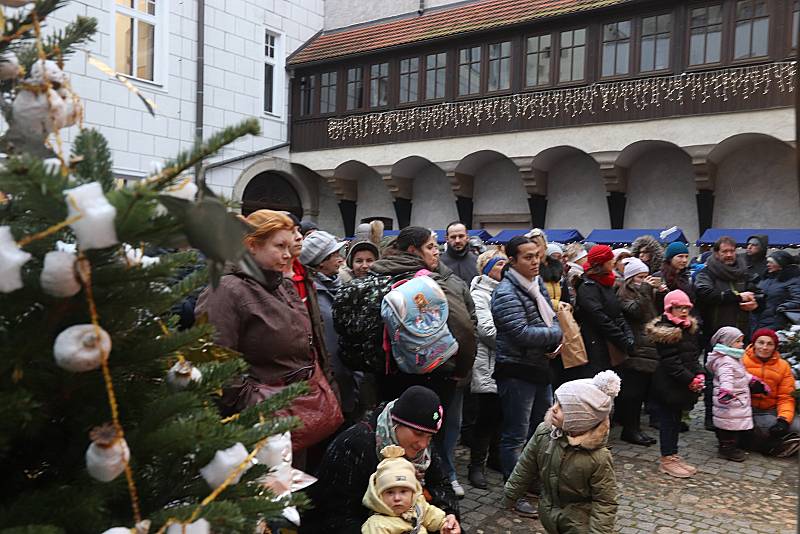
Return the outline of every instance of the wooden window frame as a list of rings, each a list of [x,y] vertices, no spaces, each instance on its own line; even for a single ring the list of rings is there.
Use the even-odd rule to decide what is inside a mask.
[[[685,49],[683,61],[687,71],[706,70],[720,67],[726,64],[728,60],[728,53],[731,29],[730,27],[730,18],[728,12],[730,1],[722,0],[713,0],[689,4],[686,6],[684,35]],[[691,22],[692,10],[700,8],[708,8],[716,5],[720,5],[720,59],[716,62],[709,62],[691,65]],[[707,38],[706,39],[706,51],[707,49]],[[705,35],[709,33],[706,30]]]
[[[485,44],[474,44],[470,44],[457,46],[455,50],[456,59],[455,70],[455,92],[456,98],[461,100],[472,99],[479,97],[485,93],[484,79],[486,70],[486,48]],[[477,91],[463,94],[460,93],[460,74],[462,65],[473,65],[478,64],[479,71],[477,73]],[[462,64],[460,58],[462,50],[470,50],[470,59],[469,63]],[[471,54],[474,49],[478,49],[480,56],[478,61],[474,61]],[[468,79],[470,87],[472,80],[472,74]]]
[[[423,80],[426,70],[423,69],[425,58],[424,53],[422,56],[418,55],[410,56],[404,56],[398,59],[397,76],[397,106],[411,106],[418,105],[424,101],[423,94],[424,87]],[[414,100],[402,101],[403,94],[401,85],[404,74],[402,69],[402,65],[404,61],[412,61],[417,60],[417,98]],[[414,71],[409,71],[404,75],[408,75]]]
[[[345,73],[344,82],[345,89],[344,93],[345,97],[345,105],[344,110],[345,112],[358,111],[365,109],[367,96],[366,93],[364,79],[364,66],[360,65],[353,67],[345,67]],[[351,107],[349,106],[350,92],[350,86],[360,84],[361,102],[361,106]],[[350,79],[350,71],[356,71],[360,72],[360,76],[358,80],[352,81]]]
[[[678,19],[678,14],[672,10],[649,13],[644,13],[636,17],[636,25],[635,32],[636,38],[634,59],[635,73],[639,76],[657,76],[673,72],[676,63],[674,51],[678,42],[676,39],[676,26]],[[670,16],[669,45],[667,56],[668,66],[662,69],[642,70],[642,43],[645,36],[644,31],[644,19],[651,18],[656,18],[656,33],[651,35],[656,37],[655,45],[658,35],[664,35],[657,30],[658,18],[664,16]]]
[[[578,86],[590,83],[593,78],[589,69],[592,58],[591,41],[591,24],[582,25],[563,28],[555,31],[556,41],[557,57],[555,61],[556,69],[553,78],[555,87]],[[561,66],[562,34],[568,32],[573,32],[584,29],[584,43],[583,76],[581,79],[574,79],[566,81],[561,81]],[[569,49],[574,49],[576,45],[572,44]],[[573,42],[574,40],[574,33],[573,34]]]
[[[338,101],[339,72],[338,69],[331,69],[331,70],[319,73],[319,114],[325,116],[337,114],[339,108]],[[323,93],[328,89],[328,96],[330,96],[330,88],[333,88],[333,95],[334,97],[332,103],[333,107],[333,111],[323,111],[322,101]],[[332,84],[324,85],[323,82],[323,77],[327,75],[336,77],[335,78]],[[329,106],[331,103],[329,100]]]
[[[452,61],[448,50],[439,50],[441,51],[427,53],[423,54],[421,60],[421,85],[422,89],[420,94],[421,102],[440,102],[445,100],[448,95],[448,79],[451,78],[448,71],[452,66]],[[436,63],[434,69],[430,69],[434,73],[434,94],[433,98],[428,98],[428,87],[427,80],[429,70],[427,64],[429,56],[436,56]],[[438,77],[438,71],[443,71],[443,77],[442,96],[437,98],[435,90],[439,86],[435,83]],[[444,55],[444,65],[440,66],[438,60],[439,55]]]
[[[596,52],[598,60],[597,67],[597,79],[604,81],[629,78],[637,73],[634,62],[635,50],[638,40],[638,35],[636,31],[638,16],[627,17],[604,21],[599,24],[599,40],[595,43],[597,47]],[[612,24],[624,23],[625,22],[629,23],[628,50],[628,68],[626,73],[615,73],[608,75],[603,75],[603,52],[605,41],[604,39],[605,27]],[[616,52],[619,40],[615,41],[608,41],[615,43],[615,71],[616,69]]]
[[[518,52],[515,48],[513,36],[509,36],[501,40],[493,40],[485,45],[485,67],[480,75],[483,80],[481,84],[482,94],[489,94],[494,95],[510,93],[514,86],[514,59]],[[489,84],[490,68],[493,60],[500,63],[500,75],[502,75],[502,63],[505,58],[508,62],[508,87],[493,90],[489,89]],[[491,47],[498,45],[501,47],[501,56],[494,60],[490,58],[489,52]],[[509,56],[502,56],[502,45],[507,43],[509,46]]]
[[[365,93],[364,102],[365,107],[369,109],[385,109],[390,105],[391,101],[392,84],[391,69],[390,67],[391,63],[388,59],[384,61],[370,63],[367,67],[368,76],[366,85],[368,88]],[[386,86],[385,103],[377,103],[373,105],[372,99],[373,97],[373,81],[377,81],[378,94],[380,97],[380,80],[386,79]],[[378,66],[378,76],[373,78],[373,69]],[[384,64],[386,68],[385,76],[380,73]]]
[[[783,55],[787,50],[789,54],[796,57],[797,47],[800,46],[800,32],[798,32],[798,43],[794,42],[795,31],[798,31],[797,25],[794,21],[794,16],[797,11],[799,18],[800,16],[800,0],[787,0],[788,15],[787,19],[789,27],[788,40],[786,41],[785,50],[781,50],[781,55]]]
[[[773,40],[770,35],[771,30],[775,27],[775,21],[773,16],[772,3],[770,0],[764,0],[766,11],[766,16],[762,17],[753,17],[747,20],[752,24],[757,20],[766,18],[767,22],[767,39],[766,54],[757,56],[749,56],[737,59],[735,56],[736,40],[736,31],[739,20],[736,13],[737,3],[742,0],[729,0],[730,5],[729,36],[730,36],[728,48],[730,64],[743,64],[763,61],[771,55],[771,48]],[[753,43],[752,36],[752,28],[751,26],[750,41],[751,52]],[[748,0],[754,3],[758,0]]]
[[[543,33],[526,34],[522,37],[524,42],[522,75],[521,84],[524,89],[529,90],[536,90],[553,86],[554,84],[554,73],[557,71],[555,61],[557,55],[555,45],[557,41],[557,32],[541,32]],[[550,51],[548,77],[547,83],[535,85],[528,85],[527,73],[528,59],[530,55],[528,48],[528,43],[529,39],[537,38],[550,37]],[[540,50],[536,55],[543,54]]]

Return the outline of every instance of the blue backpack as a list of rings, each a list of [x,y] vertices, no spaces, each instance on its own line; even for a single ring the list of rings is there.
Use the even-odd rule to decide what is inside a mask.
[[[390,349],[393,357],[400,371],[409,374],[424,374],[429,373],[449,360],[458,351],[458,344],[447,325],[449,311],[445,294],[436,282],[428,276],[429,271],[421,270],[412,279],[398,282],[392,286],[392,290],[383,297],[381,308],[381,315],[386,328],[387,343],[384,349]]]

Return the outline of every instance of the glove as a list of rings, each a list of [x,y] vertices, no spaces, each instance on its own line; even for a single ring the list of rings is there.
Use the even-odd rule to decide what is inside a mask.
[[[785,419],[781,418],[777,418],[776,423],[772,426],[769,429],[770,436],[777,438],[782,436],[786,434],[789,428],[789,423]]]
[[[718,399],[721,404],[726,405],[730,403],[735,397],[733,393],[726,389],[720,387],[718,395]]]
[[[756,377],[752,377],[749,384],[750,393],[768,395],[770,394],[770,390],[769,386],[760,379]]]
[[[703,374],[697,374],[694,378],[690,384],[689,387],[690,390],[696,392],[702,391],[705,386],[705,378]]]

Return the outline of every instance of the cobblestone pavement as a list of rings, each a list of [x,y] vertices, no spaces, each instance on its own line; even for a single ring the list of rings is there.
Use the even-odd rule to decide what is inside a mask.
[[[702,405],[691,413],[690,432],[680,434],[679,453],[689,463],[698,467],[699,473],[692,479],[678,480],[657,472],[658,445],[647,447],[630,445],[618,439],[620,427],[612,427],[610,443],[618,482],[619,506],[617,517],[617,531],[621,534],[737,533],[793,534],[798,532],[796,516],[798,509],[798,459],[783,459],[769,458],[756,453],[749,453],[745,462],[739,463],[719,459],[716,454],[717,443],[714,434],[703,429]],[[467,477],[468,450],[460,446],[457,451],[457,467],[459,479],[466,491],[466,497],[461,501],[462,521],[467,534],[546,533],[539,521],[521,518],[500,508],[503,480],[498,472],[487,470],[490,489],[485,491],[470,487]],[[647,429],[649,433],[657,438],[657,429]]]

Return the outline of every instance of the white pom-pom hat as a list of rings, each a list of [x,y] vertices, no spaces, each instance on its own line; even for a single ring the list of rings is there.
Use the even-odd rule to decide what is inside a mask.
[[[599,373],[591,379],[574,380],[561,385],[554,394],[563,414],[563,422],[562,429],[572,435],[579,435],[594,428],[605,420],[609,415],[613,406],[613,399],[618,395],[621,385],[621,381],[618,375],[612,371],[608,370]]]

